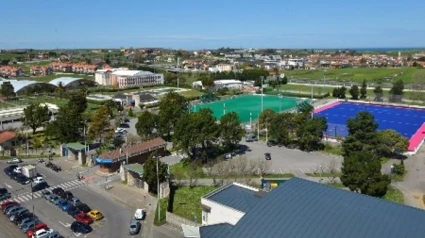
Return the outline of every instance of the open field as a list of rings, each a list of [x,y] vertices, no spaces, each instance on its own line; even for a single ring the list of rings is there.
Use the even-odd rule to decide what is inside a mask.
[[[326,80],[349,81],[355,81],[360,82],[365,79],[371,82],[376,82],[379,80],[383,80],[383,82],[390,82],[394,80],[402,79],[405,83],[409,83],[415,81],[416,78],[420,77],[425,76],[425,69],[420,69],[413,67],[403,67],[401,68],[350,68],[338,69],[316,70],[285,70],[281,71],[286,75],[288,79],[309,79],[322,80],[326,77]]]

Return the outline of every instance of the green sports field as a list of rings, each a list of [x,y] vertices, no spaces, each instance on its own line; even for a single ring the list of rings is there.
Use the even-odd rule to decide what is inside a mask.
[[[211,103],[199,104],[192,106],[192,111],[196,112],[203,108],[208,108],[212,110],[215,117],[219,119],[225,114],[223,113],[235,112],[238,114],[242,122],[245,123],[250,121],[250,113],[252,116],[252,120],[256,120],[261,112],[261,102],[263,97],[263,109],[271,109],[276,112],[283,111],[294,108],[296,104],[301,99],[284,97],[280,98],[279,96],[272,96],[264,95],[266,96],[254,95],[246,95],[229,99],[217,101]]]

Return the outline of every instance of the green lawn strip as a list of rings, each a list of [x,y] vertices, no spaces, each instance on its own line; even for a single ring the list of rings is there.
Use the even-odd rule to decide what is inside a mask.
[[[217,187],[211,186],[198,186],[193,188],[187,187],[182,187],[178,188],[175,192],[173,207],[173,212],[174,214],[185,218],[189,220],[194,221],[194,216],[198,217],[197,218],[197,222],[200,223],[202,222],[202,212],[200,204],[201,200],[201,197],[218,188]]]
[[[396,188],[391,186],[389,186],[386,194],[383,198],[383,199],[397,203],[404,204],[404,200],[402,192]]]
[[[306,176],[315,177],[340,177],[342,174],[338,172],[339,173],[333,173],[325,172],[321,173],[317,172],[318,173],[305,173]]]
[[[154,225],[158,226],[163,225],[166,221],[166,212],[168,204],[168,198],[169,197],[160,199],[160,201],[157,205],[156,209],[155,214]],[[160,217],[158,220],[158,211],[159,207],[158,205],[160,205]]]
[[[406,169],[405,172],[403,175],[393,174],[391,174],[390,177],[392,181],[402,182],[404,179],[404,178],[408,171]]]
[[[399,68],[354,68],[334,69],[306,70],[285,70],[281,71],[286,75],[288,79],[306,79],[323,80],[323,79],[337,81],[348,81],[352,80],[357,82],[361,82],[365,79],[371,82],[386,78],[390,80],[388,81],[402,79],[406,83],[411,82],[418,74],[422,74],[421,70],[425,70],[412,67],[401,67]]]

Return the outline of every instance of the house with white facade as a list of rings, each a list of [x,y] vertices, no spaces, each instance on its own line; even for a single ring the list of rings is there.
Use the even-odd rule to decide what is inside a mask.
[[[135,70],[130,70],[122,68],[116,68],[112,69],[107,69],[97,70],[95,74],[95,81],[100,85],[110,86],[114,87],[123,88],[133,87],[150,86],[160,85],[164,84],[164,75],[147,71]]]

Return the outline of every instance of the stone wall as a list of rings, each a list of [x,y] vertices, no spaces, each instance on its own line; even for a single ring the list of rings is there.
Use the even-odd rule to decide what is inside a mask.
[[[181,225],[183,224],[191,226],[199,226],[201,225],[194,222],[179,216],[169,212],[166,212],[166,222],[177,228],[181,231]]]

